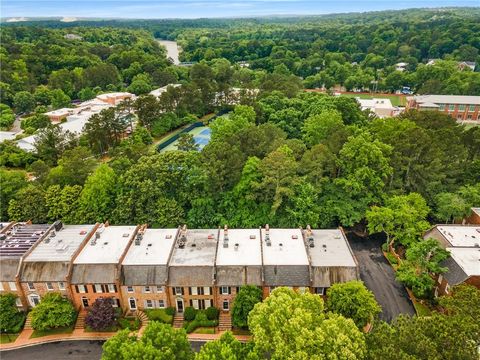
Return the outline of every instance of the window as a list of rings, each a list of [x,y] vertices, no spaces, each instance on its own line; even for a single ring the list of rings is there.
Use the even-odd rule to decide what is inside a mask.
[[[53,284],[51,282],[47,282],[46,285],[48,291],[53,291],[54,289]]]
[[[4,291],[3,282],[0,282],[0,291]]]
[[[224,299],[222,307],[224,311],[228,311],[229,309],[229,301],[225,300]]]
[[[153,301],[151,300],[145,300],[145,307],[149,309],[153,308]]]
[[[100,284],[94,284],[93,287],[94,293],[103,293],[102,285]]]
[[[76,285],[76,292],[79,293],[87,293],[88,291],[86,286],[84,285]]]
[[[450,104],[449,107],[449,109],[450,111],[454,111],[455,107],[455,105],[454,104]]]
[[[165,303],[163,299],[159,300],[158,299],[159,308],[165,308]]]
[[[475,105],[469,105],[469,111],[471,112],[475,111]]]
[[[19,297],[17,297],[16,300],[16,306],[18,307],[23,306],[21,301]]]
[[[150,293],[151,291],[150,286],[144,286],[144,293]]]
[[[16,283],[14,282],[8,282],[9,287],[11,291],[15,291],[17,290]]]
[[[240,290],[240,287],[236,287],[236,294],[238,294]]]
[[[438,283],[441,284],[443,280],[443,276],[440,274],[438,277]]]
[[[211,295],[211,288],[209,287],[205,287],[203,288],[204,292],[204,295]]]
[[[116,291],[116,285],[114,284],[108,284],[108,292],[111,293],[115,293]]]
[[[439,108],[439,110],[443,110],[441,111],[445,110],[445,104],[438,104]]]
[[[220,294],[222,295],[226,295],[231,294],[231,288],[227,286],[224,286],[220,287]]]
[[[174,287],[173,290],[173,294],[176,295],[183,295],[183,288],[181,287]]]
[[[163,293],[164,291],[164,287],[162,286],[158,286],[157,285],[156,290],[158,293]]]
[[[58,286],[59,290],[65,290],[65,283],[63,282],[58,282]]]
[[[467,114],[467,118],[468,120],[472,120],[473,116],[473,114]]]
[[[35,289],[34,283],[32,282],[28,282],[28,288],[30,291],[34,291]]]
[[[205,301],[204,299],[204,308],[207,308],[212,306],[212,301],[210,299],[206,299]]]
[[[315,289],[315,293],[319,295],[324,295],[325,293],[325,288],[323,287],[316,287]]]
[[[38,295],[34,294],[30,295],[29,296],[30,305],[33,307],[37,306],[40,302],[40,297]]]
[[[461,104],[458,106],[458,110],[460,111],[464,111],[465,109],[465,104]]]
[[[199,309],[199,300],[197,299],[192,299],[191,302],[191,306],[195,308],[195,309]],[[201,299],[200,302],[201,303],[202,303]]]
[[[305,287],[299,287],[298,289],[298,293],[303,294],[309,291],[306,290],[309,288]]]
[[[133,293],[134,291],[133,286],[127,286],[127,292],[129,293]]]
[[[457,117],[458,120],[460,120],[464,117],[463,116],[462,114],[458,114]]]
[[[112,307],[118,307],[120,306],[120,302],[119,299],[115,298],[114,296],[113,298],[113,302]]]

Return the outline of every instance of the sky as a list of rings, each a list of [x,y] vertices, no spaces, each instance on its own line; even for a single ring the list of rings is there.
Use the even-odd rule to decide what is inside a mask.
[[[214,0],[179,0],[173,1],[155,0],[0,0],[0,17],[4,18],[15,17],[78,17],[113,18],[164,18],[239,17],[277,15],[308,15],[353,12],[358,12],[425,7],[472,6],[480,7],[480,0],[400,0],[396,1],[388,0],[248,0],[230,0],[226,1]]]

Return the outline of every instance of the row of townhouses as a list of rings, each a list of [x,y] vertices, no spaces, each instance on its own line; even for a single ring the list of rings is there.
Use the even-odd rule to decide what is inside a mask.
[[[71,299],[77,309],[88,308],[98,297],[113,297],[116,306],[128,310],[173,307],[180,313],[189,305],[199,309],[214,306],[226,312],[230,311],[232,302],[240,287],[247,284],[261,287],[265,298],[275,286],[288,286],[302,292],[308,291],[323,295],[326,289],[334,283],[359,279],[358,264],[341,229],[324,230],[300,229],[271,229],[267,226],[255,229],[189,229],[185,226],[171,229],[150,229],[143,225],[135,226],[111,226],[107,223],[88,225],[64,225],[59,221],[51,225],[36,225],[25,223],[1,224],[0,239],[0,292],[14,292],[18,297],[18,306],[23,308],[34,307],[40,302],[43,295],[51,291],[56,291]]]

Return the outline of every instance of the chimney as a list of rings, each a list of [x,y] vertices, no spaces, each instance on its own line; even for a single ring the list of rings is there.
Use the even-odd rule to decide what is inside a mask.
[[[182,228],[179,235],[178,246],[180,248],[184,248],[187,238],[186,239],[187,228],[186,223]]]
[[[224,231],[223,246],[224,248],[228,248],[228,227],[226,224],[224,227]]]
[[[269,226],[270,225],[266,224],[265,229],[265,241],[267,246],[271,246],[271,243],[269,231]]]
[[[312,248],[315,247],[313,235],[310,225],[307,225],[306,232],[306,237],[308,245],[308,246]]]

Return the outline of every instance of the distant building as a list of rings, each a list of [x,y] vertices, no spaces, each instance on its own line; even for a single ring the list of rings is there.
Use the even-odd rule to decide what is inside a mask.
[[[466,61],[461,61],[463,62],[459,62],[458,65],[459,69],[464,70],[462,69],[467,69],[467,68],[473,71],[475,71],[476,66],[476,62]]]
[[[71,115],[75,113],[75,109],[71,108],[63,108],[55,110],[44,113],[44,115],[48,116],[51,122],[56,123],[58,123],[67,118],[67,116]]]
[[[443,261],[440,265],[447,268],[447,272],[438,276],[436,284],[435,295],[438,296],[448,294],[453,286],[461,284],[469,284],[475,286],[480,289],[480,226],[476,225],[437,225],[425,233],[424,239],[433,238],[437,240],[441,246],[447,250],[450,254],[449,258]]]
[[[83,37],[75,34],[69,33],[70,34],[65,34],[64,37],[65,39],[70,40],[83,40]]]
[[[362,110],[369,110],[373,113],[380,118],[390,117],[394,116],[398,109],[399,108],[394,107],[389,99],[384,98],[362,99],[358,97],[356,99],[360,105]]]
[[[134,95],[130,93],[126,92],[116,92],[112,93],[108,93],[97,95],[96,99],[97,99],[104,102],[114,106],[118,105],[118,104],[126,99],[133,99]]]
[[[449,115],[459,121],[465,122],[480,123],[480,96],[441,95],[416,95],[418,96],[407,97],[407,109],[428,110],[433,110],[440,111]]]
[[[181,84],[168,84],[168,85],[152,90],[149,94],[154,96],[158,98],[165,92],[166,92],[169,87],[171,87],[176,88],[181,86]]]
[[[14,140],[16,137],[17,133],[8,131],[0,131],[0,143],[7,140]]]
[[[398,71],[402,72],[406,70],[406,68],[408,65],[408,63],[404,62],[400,62],[396,64],[395,65],[395,70]]]

